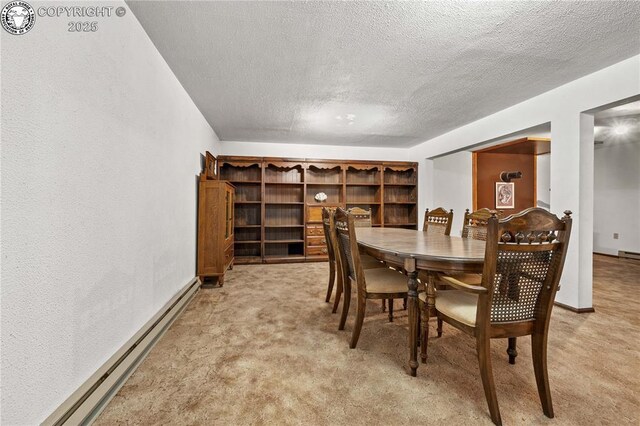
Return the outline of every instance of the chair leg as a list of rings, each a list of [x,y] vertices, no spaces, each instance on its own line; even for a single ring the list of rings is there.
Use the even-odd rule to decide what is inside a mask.
[[[332,311],[332,313],[336,313],[338,308],[339,304],[343,291],[343,282],[342,277],[340,273],[338,273],[337,278],[336,294]]]
[[[338,330],[344,330],[350,306],[351,298],[351,284],[350,279],[345,280],[347,281],[343,280],[343,303],[340,321]]]
[[[440,318],[438,318],[437,321],[437,335],[438,337],[442,337],[443,323],[442,319]]]
[[[483,386],[489,409],[492,421],[496,425],[501,425],[501,418],[499,410],[495,385],[493,377],[491,360],[490,357],[490,341],[489,337],[479,336],[476,339],[478,359]]]
[[[422,363],[426,363],[427,359],[427,351],[429,332],[429,315],[428,311],[427,304],[423,302],[419,302],[420,330],[420,351],[421,359]]]
[[[392,299],[388,299],[389,301],[389,307],[388,314],[389,322],[393,322],[393,318],[394,300]]]
[[[357,310],[355,322],[351,340],[350,344],[350,348],[353,349],[356,347],[362,327],[365,314],[366,306],[366,297],[358,295],[357,306]]]
[[[508,346],[507,353],[509,357],[509,364],[515,364],[515,360],[518,354],[517,351],[516,347],[517,339],[516,337],[511,337],[509,338],[508,339]]]
[[[335,270],[335,266],[334,262],[329,261],[330,273],[328,287],[325,302],[328,303],[330,302],[330,298],[333,290],[335,279],[336,272]]]
[[[386,299],[382,299],[382,311],[383,313],[386,312]]]
[[[548,377],[547,362],[547,340],[546,335],[533,333],[531,338],[532,340],[532,357],[536,381],[539,395],[543,409],[544,414],[549,418],[553,418],[554,416],[551,394]]]

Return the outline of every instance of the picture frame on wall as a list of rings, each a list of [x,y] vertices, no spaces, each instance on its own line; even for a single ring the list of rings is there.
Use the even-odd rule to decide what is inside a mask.
[[[512,182],[496,182],[495,203],[496,209],[511,209],[515,208],[515,184]]]

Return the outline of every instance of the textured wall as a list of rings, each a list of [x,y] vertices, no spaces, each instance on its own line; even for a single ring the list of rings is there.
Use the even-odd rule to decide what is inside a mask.
[[[1,424],[38,424],[58,406],[195,275],[196,215],[196,176],[200,170],[200,152],[217,149],[218,139],[153,45],[131,12],[121,18],[101,19],[98,32],[82,34],[67,32],[67,19],[37,18],[35,27],[25,36],[12,36],[2,31],[2,302],[2,401]],[[124,6],[123,2],[104,2],[99,5]]]
[[[595,150],[594,167],[595,176],[594,187],[594,252],[617,255],[618,250],[640,252],[640,223],[637,218],[640,206],[640,134],[635,134],[632,139],[625,141],[607,141],[605,145]],[[614,233],[620,234],[618,239],[613,238]]]
[[[459,236],[461,232],[465,209],[472,209],[472,153],[465,151],[456,153],[433,160],[433,182],[434,200],[433,204],[426,207],[430,208],[441,207],[454,210],[454,218],[451,230],[451,235]],[[424,213],[424,209],[421,209],[419,217],[419,223],[421,223]]]
[[[268,156],[298,158],[339,159],[377,160],[396,161],[418,161],[415,159],[411,160],[406,149],[377,147],[339,146],[334,145],[322,146],[307,144],[279,143],[251,142],[224,141],[219,144],[221,145],[221,154],[230,155],[257,156]]]

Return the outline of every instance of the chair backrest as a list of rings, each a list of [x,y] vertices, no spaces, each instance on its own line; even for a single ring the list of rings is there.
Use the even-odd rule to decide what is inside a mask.
[[[470,213],[468,208],[466,209],[463,222],[461,237],[470,239],[486,241],[488,221],[492,214],[492,211],[487,208],[483,208]],[[502,217],[502,212],[500,211],[496,213],[498,218]]]
[[[335,208],[323,207],[322,209],[322,213],[323,229],[326,243],[329,262],[336,262],[335,245],[335,235],[332,234],[331,229],[334,225]]]
[[[561,219],[541,208],[530,208],[500,220],[496,212],[488,219],[487,238],[482,284],[489,292],[480,296],[478,304],[477,323],[489,324],[484,318],[490,318],[491,324],[527,321],[534,321],[534,327],[543,332],[548,322],[564,264],[571,228],[571,211],[565,211],[565,216]]]
[[[453,210],[447,211],[441,207],[439,207],[433,210],[426,209],[424,217],[423,228],[423,232],[446,235],[446,236],[450,235],[453,218]]]
[[[360,257],[356,240],[354,219],[353,215],[341,208],[337,208],[335,214],[335,230],[337,250],[339,254],[341,262],[341,268],[343,271],[343,282],[347,283],[349,279],[357,281],[359,285],[365,286],[362,266],[360,262]]]
[[[346,211],[353,216],[354,220],[354,227],[372,227],[372,220],[371,209],[367,210],[357,207],[352,207]]]

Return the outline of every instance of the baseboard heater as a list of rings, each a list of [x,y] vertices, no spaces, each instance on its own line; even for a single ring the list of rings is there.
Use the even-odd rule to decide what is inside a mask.
[[[143,360],[158,340],[186,307],[200,287],[200,280],[196,277],[185,286],[149,321],[142,328],[57,409],[41,424],[46,425],[87,425],[92,423]]]
[[[618,257],[623,258],[627,258],[631,259],[640,260],[640,253],[636,252],[626,251],[619,250],[618,253]]]

